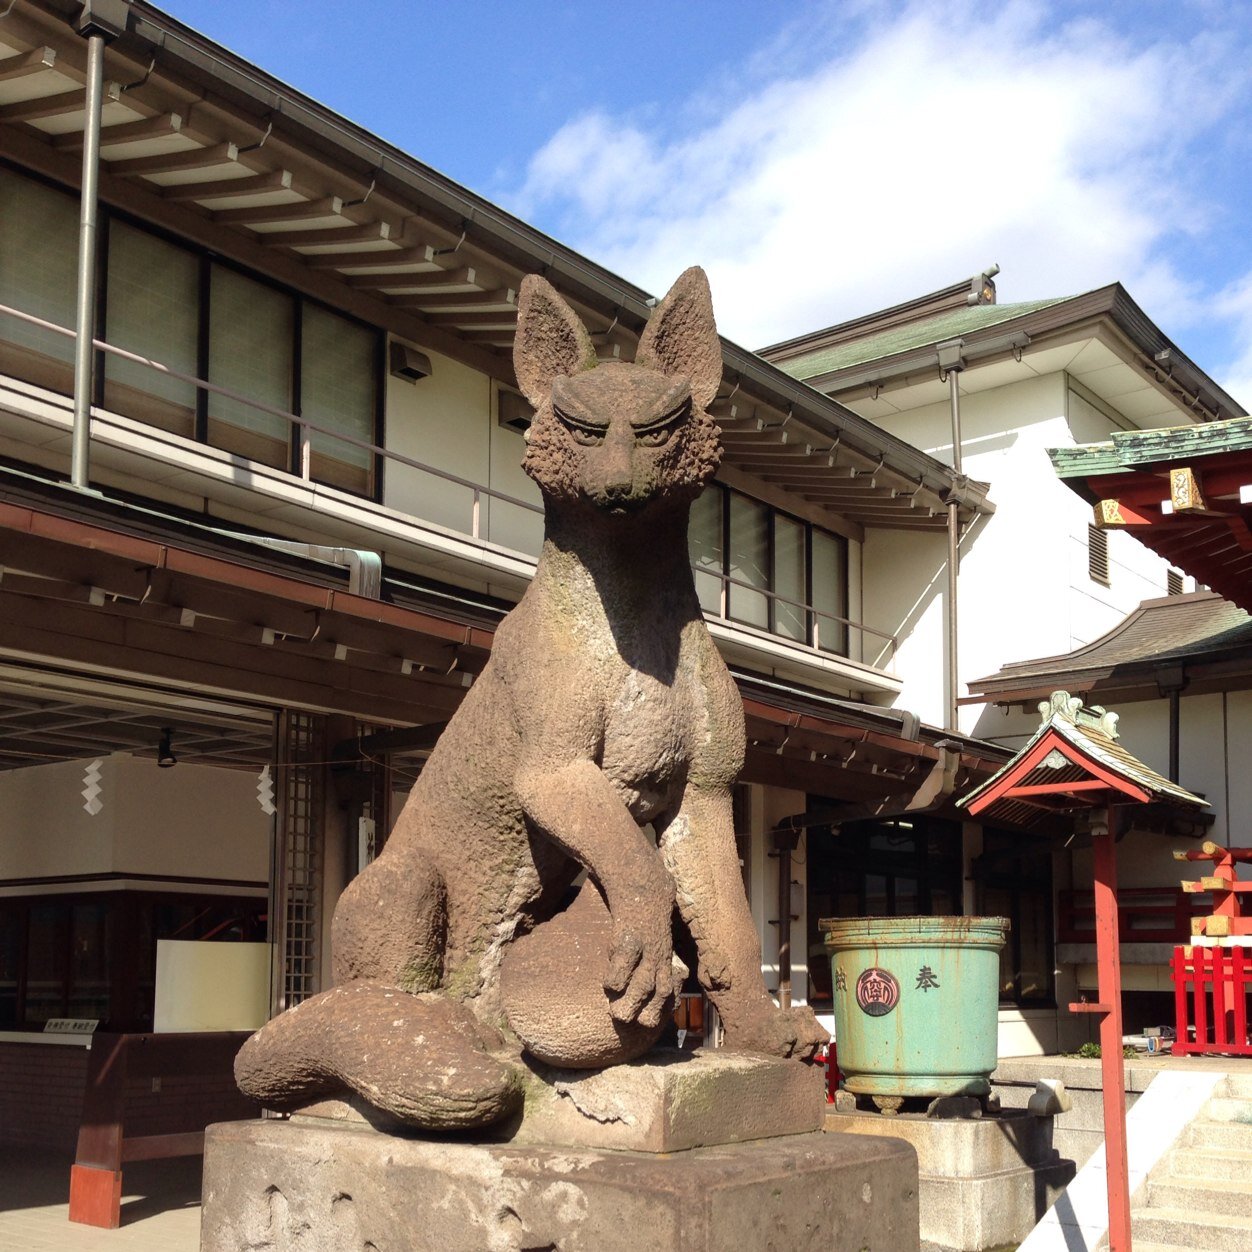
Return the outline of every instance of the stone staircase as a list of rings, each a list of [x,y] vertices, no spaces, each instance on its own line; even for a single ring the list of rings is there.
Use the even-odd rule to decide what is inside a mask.
[[[1228,1076],[1176,1144],[1169,1150],[1149,1177],[1145,1192],[1132,1210],[1132,1230],[1135,1252],[1252,1252],[1252,1075]]]

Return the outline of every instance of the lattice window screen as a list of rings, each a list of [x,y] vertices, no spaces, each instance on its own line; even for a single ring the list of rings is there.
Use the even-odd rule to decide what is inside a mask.
[[[280,720],[279,840],[275,882],[277,935],[282,957],[278,976],[276,1012],[296,1005],[318,991],[323,795],[326,755],[325,718],[287,710]]]

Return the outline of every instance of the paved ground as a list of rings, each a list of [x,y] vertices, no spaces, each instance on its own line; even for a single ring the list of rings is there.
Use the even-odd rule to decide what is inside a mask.
[[[71,1156],[39,1150],[0,1148],[0,1252],[199,1252],[201,1157],[138,1163],[125,1168],[121,1227],[117,1230],[101,1230],[70,1223],[67,1216],[68,1184]],[[1220,1069],[1237,1073],[1252,1071],[1252,1059],[1139,1057],[1126,1066],[1157,1068]],[[1073,1061],[1098,1071],[1099,1061]],[[1037,1058],[1042,1070],[1049,1067],[1043,1058]]]
[[[124,1171],[120,1229],[102,1230],[68,1222],[68,1186],[71,1156],[39,1150],[0,1148],[0,1248],[5,1252],[197,1252],[199,1245],[201,1157],[131,1164]]]

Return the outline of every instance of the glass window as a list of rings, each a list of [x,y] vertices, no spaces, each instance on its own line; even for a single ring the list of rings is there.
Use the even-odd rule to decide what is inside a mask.
[[[11,904],[0,903],[0,1030],[10,1030],[15,1028],[18,1018],[19,973],[24,963],[22,949],[24,912]]]
[[[377,332],[309,303],[302,312],[300,416],[321,427],[338,430],[371,444],[375,439],[376,387],[378,340]],[[311,436],[313,478],[360,493],[368,490],[372,480],[373,452],[315,432]]]
[[[723,616],[721,577],[724,557],[723,532],[723,494],[720,488],[710,485],[692,504],[689,527],[689,550],[691,563],[695,568],[695,585],[701,607],[705,612]]]
[[[294,299],[285,293],[216,263],[210,273],[210,309],[208,381],[289,413],[293,409]],[[229,398],[208,392],[208,439],[214,445],[283,470],[290,467],[290,423],[282,418]]]
[[[105,325],[105,337],[110,344],[141,355],[193,378],[198,376],[199,289],[199,259],[195,254],[123,222],[113,221],[109,227]],[[109,354],[105,355],[105,406],[188,437],[194,434],[196,387],[150,367]]]
[[[847,626],[843,620],[847,615],[846,592],[847,583],[846,562],[846,541],[814,527],[812,534],[812,602],[815,612],[815,638],[811,641],[821,649],[847,655]]]
[[[0,302],[72,330],[76,319],[78,200],[72,196],[0,167]],[[68,394],[73,386],[74,339],[38,328],[8,315],[0,318],[0,369],[40,385]]]
[[[733,580],[729,588],[729,617],[767,630],[770,622],[770,602],[767,596],[751,588],[769,589],[770,583],[769,507],[733,491],[730,498],[728,549],[728,573]]]
[[[65,1015],[65,909],[57,902],[33,904],[29,909],[25,1007],[25,1019],[28,1024],[39,1025],[51,1018]]]
[[[773,632],[791,639],[807,643],[808,635],[808,615],[803,606],[807,603],[807,579],[806,528],[803,523],[776,513],[774,518],[773,549],[774,590],[779,598],[774,601]]]
[[[984,831],[983,852],[975,863],[979,912],[989,916],[1004,916],[1010,919],[1010,929],[1001,956],[1001,999],[1015,1004],[1050,1003],[1054,994],[1052,950],[1052,864],[1050,848],[1044,841],[988,828]]]
[[[75,903],[70,910],[70,967],[67,1017],[107,1020],[110,1015],[110,922],[112,910],[102,901]]]
[[[692,506],[688,543],[698,597],[705,612],[729,617],[789,639],[845,654],[847,649],[846,605],[847,551],[845,540],[735,491],[710,487]],[[719,574],[731,578],[723,592]]]

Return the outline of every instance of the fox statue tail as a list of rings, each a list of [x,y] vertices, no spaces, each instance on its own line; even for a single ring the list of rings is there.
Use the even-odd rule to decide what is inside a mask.
[[[439,993],[414,994],[370,980],[359,980],[326,991],[281,1014],[246,1041],[235,1061],[235,1077],[242,1092],[266,1106],[284,1111],[349,1088],[396,1123],[423,1129],[448,1130],[485,1126],[500,1120],[521,1106],[522,1072],[503,1037],[481,1021],[466,1006]]]

